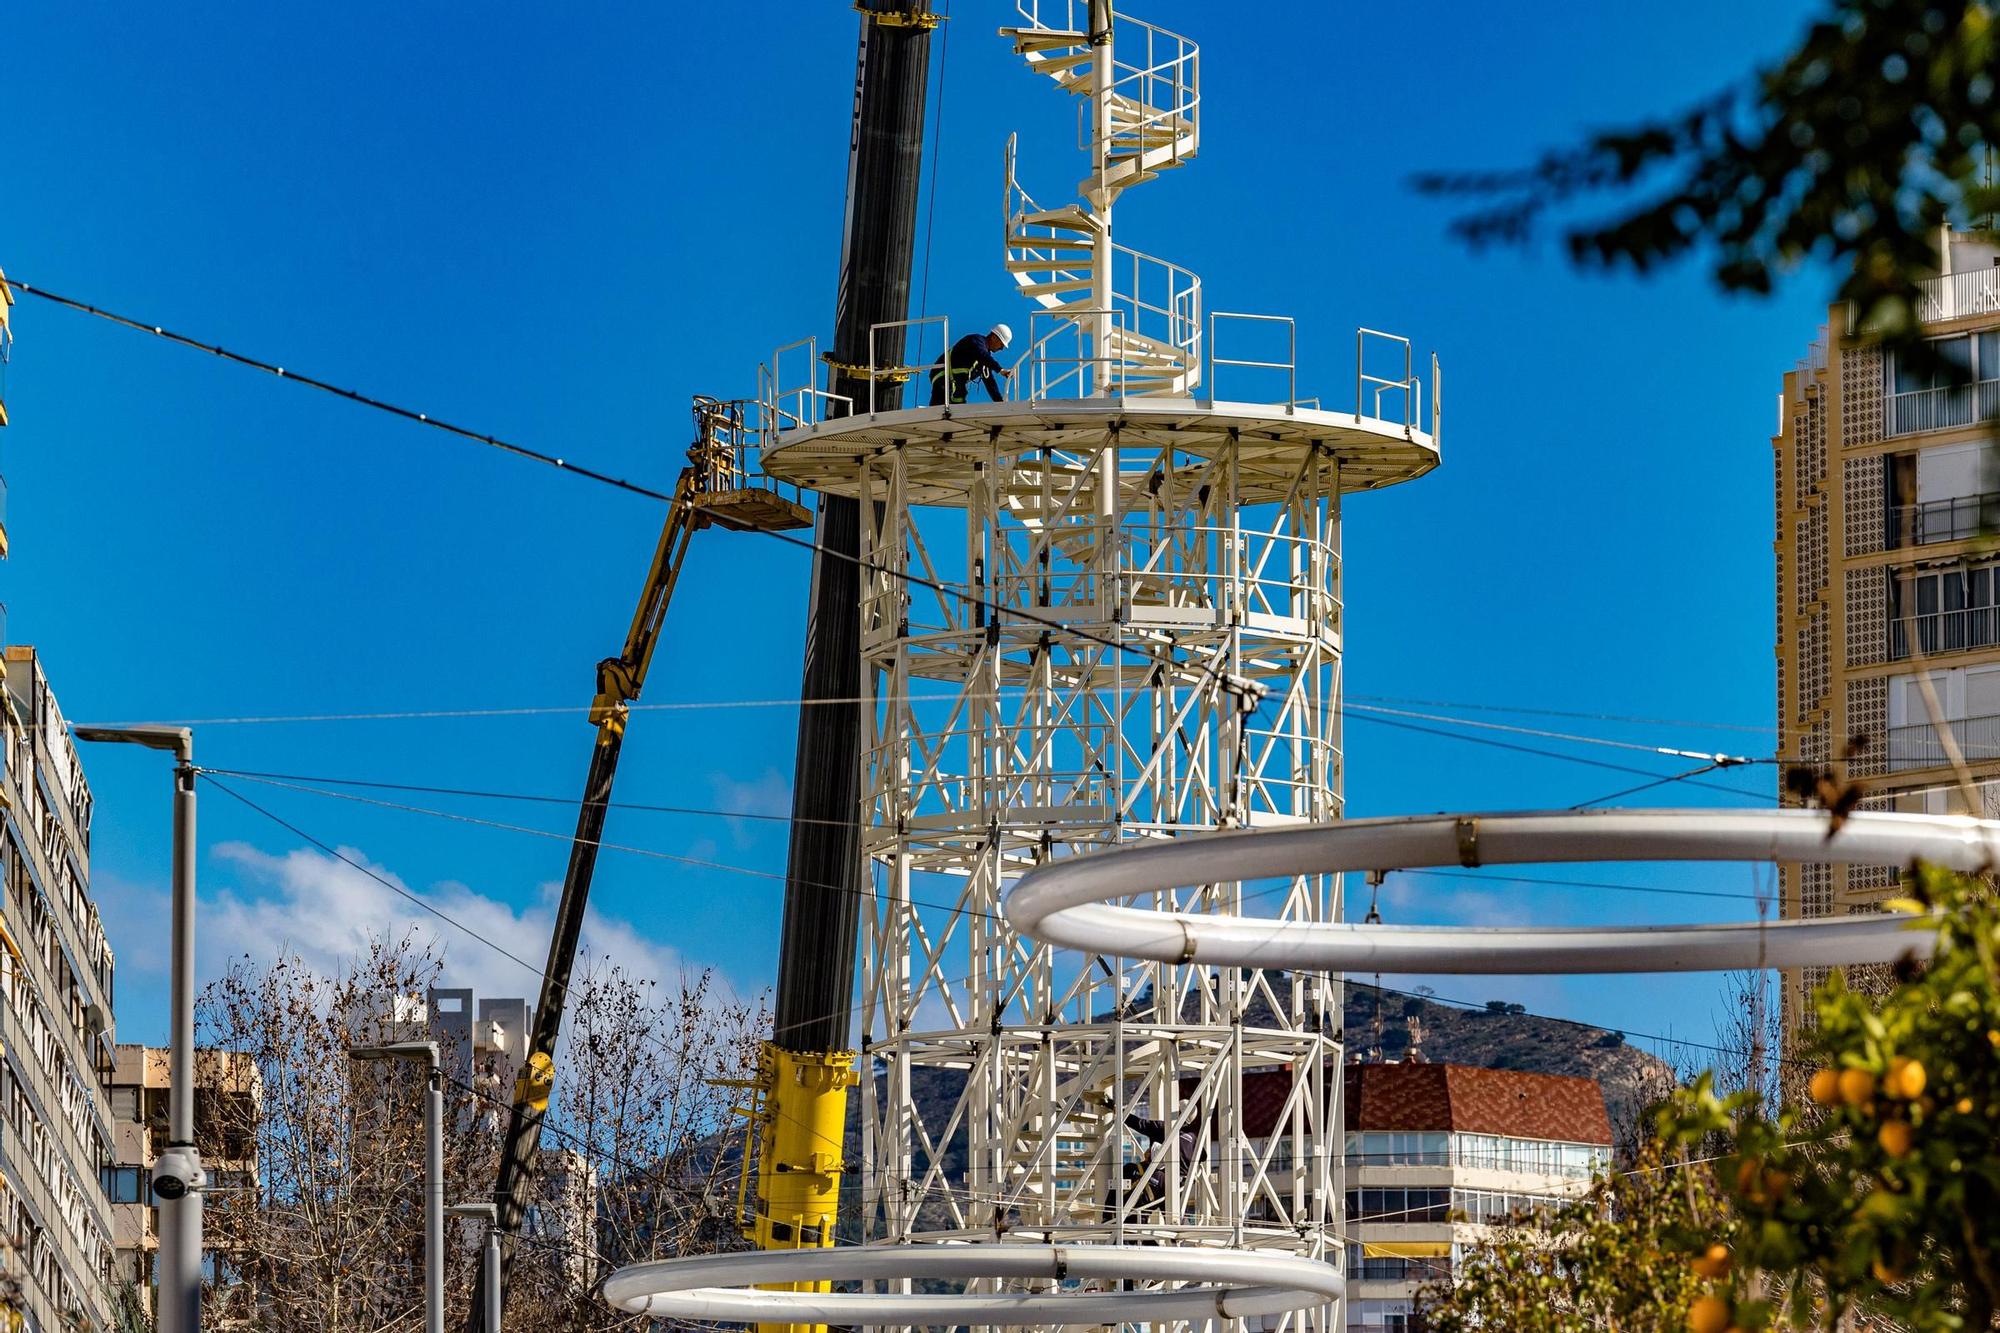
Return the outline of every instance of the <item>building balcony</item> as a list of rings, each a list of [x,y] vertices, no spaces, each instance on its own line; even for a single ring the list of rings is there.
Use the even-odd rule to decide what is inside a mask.
[[[2000,379],[1982,379],[1972,382],[1889,393],[1885,400],[1885,436],[1893,437],[1970,426],[2000,414]]]
[[[1981,315],[2000,313],[2000,267],[1989,266],[1927,279],[1919,285],[1917,316],[1921,322],[1930,323]]]
[[[1928,722],[1888,728],[1887,764],[1891,772],[1941,766],[1949,762],[1939,730]],[[1946,726],[1962,757],[1970,762],[2000,759],[2000,714],[1959,719],[1947,719]]]
[[[1968,539],[2000,529],[2000,491],[1975,495],[1955,497],[1896,507],[1892,512],[1888,545],[1893,548],[1927,545]]]
[[[1892,620],[1890,624],[1889,658],[1895,661],[1908,660],[1912,654],[1912,645],[1926,656],[1987,648],[2000,644],[2000,607],[1983,606],[1924,613]]]

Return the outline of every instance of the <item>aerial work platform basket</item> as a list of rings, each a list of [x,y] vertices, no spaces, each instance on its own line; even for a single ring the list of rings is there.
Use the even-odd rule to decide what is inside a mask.
[[[695,493],[690,503],[706,522],[734,531],[780,531],[806,528],[813,525],[813,510],[803,502],[798,486],[772,478],[759,467],[762,404],[754,400],[720,400],[698,396],[694,401],[696,440],[688,454],[695,473]]]

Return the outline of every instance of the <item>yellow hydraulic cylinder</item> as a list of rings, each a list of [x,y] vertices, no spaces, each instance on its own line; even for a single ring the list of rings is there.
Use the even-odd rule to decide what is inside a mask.
[[[764,1250],[832,1246],[839,1199],[847,1090],[857,1084],[854,1051],[792,1052],[766,1042],[761,1049],[756,1118],[759,1147],[754,1207],[744,1234]],[[824,1325],[759,1324],[760,1333],[824,1333]],[[770,1284],[772,1290],[827,1291],[829,1283]]]

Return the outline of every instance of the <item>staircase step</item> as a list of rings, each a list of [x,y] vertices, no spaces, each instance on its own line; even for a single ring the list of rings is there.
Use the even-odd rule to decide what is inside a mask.
[[[1008,238],[1008,250],[1051,251],[1064,251],[1075,252],[1079,255],[1087,255],[1095,249],[1094,242],[1054,236],[1039,236],[1017,233]],[[1070,262],[1070,257],[1066,256],[1057,262]],[[1032,256],[1026,257],[1026,262],[1032,262]]]
[[[1055,77],[1080,67],[1086,66],[1093,60],[1093,52],[1087,50],[1062,54],[1041,54],[1032,50],[1024,51],[1017,46],[1017,53],[1023,54],[1028,64],[1033,68]]]
[[[1093,285],[1093,279],[1086,278],[1037,283],[1021,283],[1020,289],[1024,295],[1036,297],[1090,289]]]
[[[1101,231],[1101,223],[1078,205],[1071,204],[1061,208],[1042,210],[1013,219],[1016,226],[1045,226],[1095,234]]]
[[[1038,27],[1015,26],[998,28],[998,35],[1011,40],[1017,51],[1038,50],[1067,46],[1088,45],[1090,38],[1087,32]]]

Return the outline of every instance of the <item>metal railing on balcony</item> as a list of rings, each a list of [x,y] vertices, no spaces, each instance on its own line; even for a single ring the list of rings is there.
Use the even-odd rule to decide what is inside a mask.
[[[1892,771],[1941,766],[1949,762],[1943,739],[1937,728],[1927,722],[1888,728],[1887,766]],[[1947,719],[1946,725],[1963,758],[1970,762],[2000,758],[2000,714],[1958,719]]]
[[[2000,642],[2000,608],[1985,606],[1918,614],[1892,620],[1890,624],[1890,656],[1893,661],[1910,658],[1913,645],[1925,655],[1990,647]]]
[[[2000,530],[2000,491],[1949,498],[1896,507],[1892,510],[1889,546],[1894,547],[1915,546],[1967,539]]]
[[[1919,321],[1930,322],[2000,312],[2000,266],[1947,274],[1920,283],[1917,311]]]
[[[1983,379],[1976,382],[1888,394],[1885,405],[1885,434],[1895,436],[1967,426],[2000,415],[2000,379]]]

